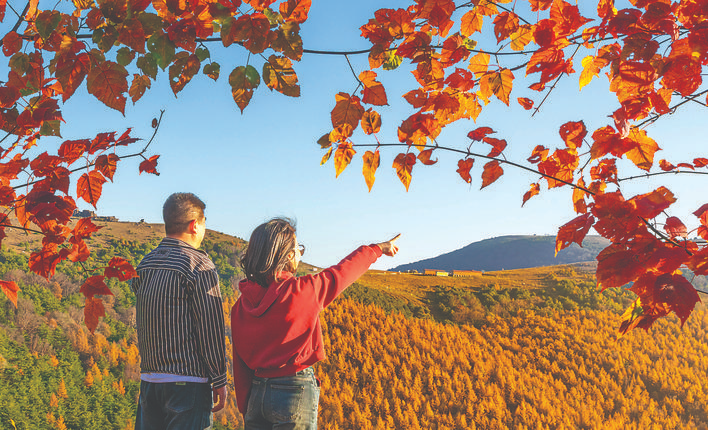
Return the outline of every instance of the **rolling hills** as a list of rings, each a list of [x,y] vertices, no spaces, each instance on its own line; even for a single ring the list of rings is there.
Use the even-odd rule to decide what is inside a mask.
[[[415,270],[420,272],[426,269],[433,269],[449,271],[454,270],[470,270],[487,271],[504,270],[559,265],[583,262],[593,261],[600,251],[610,243],[600,236],[587,236],[583,243],[583,248],[574,243],[567,248],[562,250],[555,257],[555,236],[540,236],[516,235],[514,236],[502,236],[475,242],[460,249],[431,258],[397,266],[391,271],[404,271]]]

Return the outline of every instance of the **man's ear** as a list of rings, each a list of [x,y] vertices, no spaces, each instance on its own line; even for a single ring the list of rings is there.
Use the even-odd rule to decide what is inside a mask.
[[[188,229],[188,233],[192,234],[196,234],[198,229],[197,225],[198,221],[199,220],[193,219],[189,224]]]

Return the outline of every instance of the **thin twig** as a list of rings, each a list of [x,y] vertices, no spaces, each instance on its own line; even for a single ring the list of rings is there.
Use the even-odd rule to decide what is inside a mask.
[[[597,194],[585,188],[571,182],[566,181],[522,165],[505,159],[493,157],[481,154],[443,146],[441,146],[437,145],[415,145],[416,147],[430,149],[439,149],[457,153],[469,156],[473,156],[487,159],[510,165],[529,172],[540,175],[546,178],[551,179],[581,190],[591,195]],[[408,148],[412,146],[405,143],[396,143],[392,144],[381,143],[377,144],[353,144],[352,147],[395,147],[404,146]]]

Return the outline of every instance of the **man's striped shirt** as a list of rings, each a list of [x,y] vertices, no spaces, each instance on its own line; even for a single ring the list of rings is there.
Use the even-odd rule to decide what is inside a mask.
[[[137,297],[136,318],[142,373],[155,373],[208,378],[216,389],[226,385],[225,335],[223,309],[218,275],[215,266],[207,254],[177,239],[167,237],[157,247],[145,257],[137,267],[138,277],[133,279],[132,288]]]

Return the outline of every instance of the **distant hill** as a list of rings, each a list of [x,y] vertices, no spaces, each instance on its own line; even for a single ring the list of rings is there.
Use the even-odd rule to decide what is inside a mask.
[[[583,247],[573,244],[555,256],[555,236],[539,236],[517,235],[515,236],[502,236],[473,243],[460,249],[436,257],[394,267],[391,271],[399,271],[432,269],[445,270],[473,270],[494,271],[568,264],[582,262],[593,261],[600,251],[610,243],[600,236],[587,236],[583,243]]]

